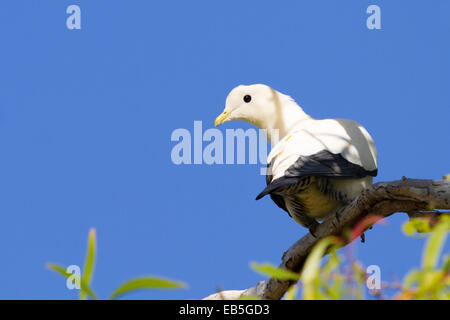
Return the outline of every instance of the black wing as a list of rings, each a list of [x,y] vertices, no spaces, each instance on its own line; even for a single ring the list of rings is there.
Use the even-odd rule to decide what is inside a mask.
[[[273,201],[277,206],[285,211],[291,216],[287,208],[284,200],[282,196],[274,194],[270,194],[270,196]],[[271,173],[270,175],[272,164],[271,162],[268,166],[266,177],[266,184],[267,186],[271,183],[273,176]]]
[[[348,161],[340,154],[334,154],[327,150],[323,150],[318,153],[310,156],[300,156],[297,161],[286,170],[284,176],[274,180],[267,184],[267,187],[256,197],[256,201],[268,194],[272,194],[273,192],[299,183],[302,177],[309,176],[314,176],[340,178],[362,178],[368,176],[377,176],[377,169],[369,171],[364,169],[363,167]]]

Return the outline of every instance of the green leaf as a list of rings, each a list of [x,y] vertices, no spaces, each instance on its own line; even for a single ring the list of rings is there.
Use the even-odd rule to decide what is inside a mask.
[[[428,233],[432,231],[432,228],[431,228],[428,220],[423,218],[411,218],[411,219],[404,224],[403,223],[402,229],[405,234],[409,236],[415,237],[419,237],[421,236],[416,233]]]
[[[116,289],[111,296],[110,299],[115,299],[125,294],[135,291],[139,290],[158,289],[171,289],[184,288],[187,286],[181,282],[177,282],[170,280],[157,277],[139,277],[128,281],[123,284]]]
[[[450,255],[446,255],[445,257],[444,255],[444,265],[442,269],[443,272],[447,274],[448,273],[450,272]],[[450,281],[450,276],[449,279]]]
[[[436,226],[430,236],[426,244],[424,252],[422,259],[422,268],[425,270],[430,270],[434,269],[437,265],[439,257],[447,235],[448,229],[450,224],[447,219],[442,219]]]
[[[269,276],[275,279],[286,281],[289,280],[294,281],[298,281],[300,275],[294,272],[285,269],[279,268],[273,265],[268,263],[263,264],[259,264],[255,262],[251,263],[251,268],[261,274]]]
[[[340,259],[336,251],[335,247],[331,247],[329,252],[330,256],[329,258],[322,268],[319,277],[320,278],[319,282],[319,286],[323,288],[326,295],[327,295],[327,299],[331,298],[332,299],[336,299],[337,293],[333,291],[331,284],[332,284],[332,275],[337,273],[336,270],[339,266],[340,262]]]
[[[413,285],[419,282],[422,275],[420,271],[414,270],[410,271],[405,277],[403,287],[404,285],[405,289],[410,289],[414,286]]]
[[[56,272],[62,275],[66,278],[68,278],[71,274],[66,271],[66,268],[63,267],[55,264],[49,263],[47,264],[47,268]]]
[[[358,263],[354,262],[353,264],[352,262],[352,266],[354,277],[353,277],[356,283],[356,289],[354,293],[357,300],[362,300],[364,299],[364,287],[365,289],[364,283],[365,277],[365,273],[362,269],[362,268]]]
[[[402,225],[402,230],[404,234],[410,236],[414,236],[415,234],[415,229],[413,225],[413,223],[411,223],[411,219],[410,221],[408,221]]]
[[[335,279],[333,284],[330,290],[330,294],[333,300],[341,300],[344,295],[344,290],[343,292],[344,286],[344,276],[339,273],[338,272],[335,276]]]
[[[239,297],[235,300],[261,300],[261,298],[257,296],[247,295],[243,295]]]
[[[93,276],[93,272],[95,264],[96,248],[96,232],[94,228],[91,228],[89,232],[88,241],[88,246],[87,251],[84,268],[82,274],[81,280],[85,282],[88,285],[90,285]],[[80,299],[85,301],[86,297],[86,292],[81,288],[80,295]]]
[[[304,285],[304,299],[306,300],[317,299],[320,294],[319,289],[320,260],[326,252],[330,245],[339,243],[335,237],[327,237],[320,240],[314,247],[311,252],[308,256],[305,262],[301,277]]]
[[[295,285],[292,285],[287,291],[285,298],[285,300],[296,300],[296,296],[298,289],[299,288]]]
[[[330,252],[330,257],[328,261],[324,267],[323,266],[324,275],[325,273],[325,278],[328,279],[329,278],[332,271],[336,269],[339,265],[340,264],[340,260],[335,249],[331,249]]]
[[[60,274],[66,278],[66,279],[73,275],[65,270],[67,269],[63,267],[55,264],[49,263],[48,262],[47,267],[47,268]],[[80,280],[80,289],[87,293],[90,297],[96,300],[97,298],[96,294],[94,292],[89,286],[86,282],[81,279]]]

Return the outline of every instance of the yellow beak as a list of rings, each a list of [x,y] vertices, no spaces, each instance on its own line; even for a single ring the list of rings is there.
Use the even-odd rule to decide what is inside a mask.
[[[226,111],[225,111],[216,118],[214,123],[215,127],[216,127],[221,124],[229,120],[228,117],[230,113]]]

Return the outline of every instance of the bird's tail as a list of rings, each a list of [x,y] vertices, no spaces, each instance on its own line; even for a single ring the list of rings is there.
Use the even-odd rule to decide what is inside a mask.
[[[257,195],[256,200],[258,200],[271,193],[276,192],[291,186],[294,185],[298,184],[298,183],[300,179],[299,177],[281,177],[279,178],[274,180],[266,186],[266,187],[261,193]]]

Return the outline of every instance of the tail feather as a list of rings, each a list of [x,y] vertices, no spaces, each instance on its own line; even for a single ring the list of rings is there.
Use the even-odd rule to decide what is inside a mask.
[[[277,191],[279,191],[287,187],[294,185],[298,183],[300,179],[299,177],[293,177],[295,178],[289,177],[281,177],[269,183],[266,187],[256,198],[257,201],[267,195]]]

